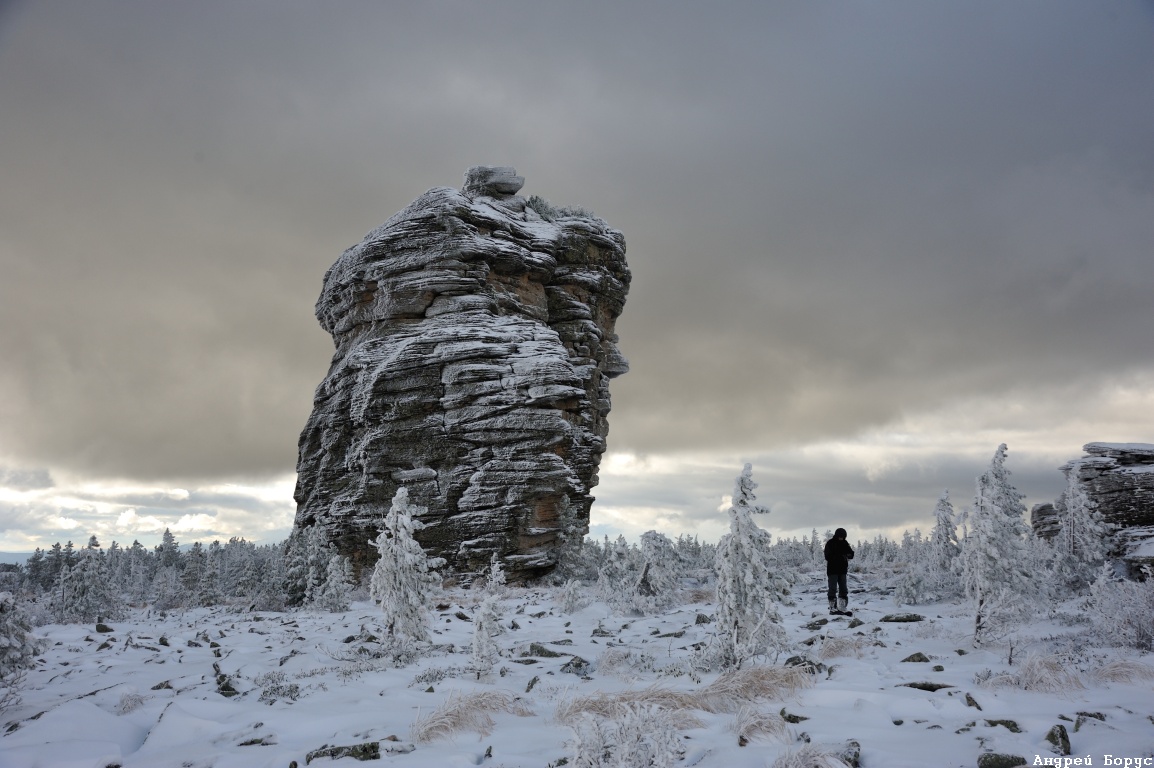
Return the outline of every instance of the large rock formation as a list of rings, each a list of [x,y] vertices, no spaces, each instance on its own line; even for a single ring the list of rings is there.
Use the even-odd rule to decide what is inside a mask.
[[[319,525],[341,552],[366,565],[376,554],[369,546],[398,486],[407,486],[411,500],[428,509],[417,537],[429,554],[446,558],[451,569],[464,572],[480,570],[496,552],[513,579],[539,575],[553,568],[563,539],[585,534],[600,458],[605,449],[610,401],[608,381],[629,368],[618,350],[614,326],[624,304],[630,280],[622,234],[587,212],[555,208],[540,198],[516,196],[524,181],[512,168],[470,168],[461,189],[433,188],[342,254],[327,272],[315,315],[337,345],[330,371],[315,393],[313,412],[299,440],[296,527]]]
[[[1083,487],[1088,497],[1097,507],[1105,521],[1114,527],[1115,554],[1133,565],[1154,564],[1154,445],[1139,443],[1088,443],[1082,449],[1087,455],[1069,462],[1060,468],[1069,479],[1075,478]],[[1031,512],[1031,522],[1035,531],[1041,536],[1048,537],[1057,533],[1061,513],[1066,500],[1064,493],[1055,503],[1036,505]]]

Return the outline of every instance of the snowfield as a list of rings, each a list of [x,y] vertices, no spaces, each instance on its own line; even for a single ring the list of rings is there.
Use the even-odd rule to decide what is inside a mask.
[[[663,616],[615,616],[603,601],[565,614],[556,588],[507,588],[499,602],[501,633],[494,638],[501,657],[480,681],[471,670],[474,616],[482,592],[446,589],[433,615],[435,649],[401,669],[371,655],[384,620],[378,607],[361,601],[344,613],[240,613],[221,607],[169,612],[140,611],[99,631],[92,625],[49,625],[36,630],[49,644],[25,682],[21,703],[2,713],[1,768],[249,768],[360,763],[333,747],[353,747],[382,764],[413,768],[686,765],[744,768],[858,765],[873,768],[1002,765],[983,753],[1019,756],[1027,765],[1062,764],[1060,731],[1068,737],[1070,758],[1083,758],[1082,765],[1152,765],[1154,756],[1154,658],[1141,652],[1088,646],[1089,627],[1072,601],[1064,614],[1019,628],[1015,641],[977,650],[971,645],[973,615],[964,604],[898,606],[882,587],[851,575],[853,618],[826,615],[824,574],[809,573],[794,588],[795,605],[780,609],[794,658],[762,659],[726,676],[694,670],[695,649],[708,649],[715,633],[713,596],[706,590],[682,593],[683,603]],[[577,760],[578,732],[584,744],[620,742],[610,756]],[[885,621],[909,612],[923,621]]]

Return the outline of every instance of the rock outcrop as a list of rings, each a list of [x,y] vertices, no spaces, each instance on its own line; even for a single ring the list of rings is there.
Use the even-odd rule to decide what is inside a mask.
[[[1134,566],[1154,565],[1154,444],[1134,443],[1121,444],[1096,442],[1084,445],[1085,456],[1071,461],[1061,467],[1068,479],[1076,478],[1102,515],[1103,520],[1114,527],[1115,553]],[[1039,536],[1050,537],[1057,533],[1065,497],[1064,493],[1056,502],[1036,505],[1031,511],[1031,524]]]
[[[428,508],[416,537],[429,554],[442,557],[457,572],[480,571],[496,552],[512,580],[543,574],[554,566],[563,540],[585,535],[600,458],[606,447],[610,379],[627,371],[614,329],[631,281],[622,234],[588,212],[553,207],[540,198],[516,196],[524,181],[512,168],[470,168],[461,189],[433,188],[341,255],[327,272],[315,315],[337,345],[330,371],[315,393],[313,412],[299,440],[296,527],[320,525],[338,550],[363,566],[376,556],[370,544],[398,486],[405,485],[413,502]]]

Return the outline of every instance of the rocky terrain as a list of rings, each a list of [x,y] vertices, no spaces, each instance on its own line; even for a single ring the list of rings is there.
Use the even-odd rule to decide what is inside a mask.
[[[1114,527],[1118,554],[1124,557],[1133,565],[1154,565],[1154,444],[1093,442],[1083,446],[1085,456],[1071,461],[1059,468],[1069,477],[1074,473],[1105,521]],[[1048,536],[1057,532],[1058,516],[1065,500],[1060,497],[1054,504],[1037,504],[1031,512],[1031,522],[1039,535]]]
[[[586,211],[553,207],[541,198],[517,196],[524,182],[511,168],[470,168],[461,189],[432,188],[341,255],[326,273],[315,314],[337,347],[329,372],[315,393],[314,408],[299,441],[296,527],[321,525],[329,539],[360,568],[375,556],[369,545],[398,487],[405,485],[413,502],[426,508],[417,537],[429,554],[445,558],[453,571],[478,571],[497,553],[512,580],[549,572],[565,539],[585,534],[601,454],[605,451],[610,407],[609,379],[628,371],[614,329],[630,284],[623,235]]]

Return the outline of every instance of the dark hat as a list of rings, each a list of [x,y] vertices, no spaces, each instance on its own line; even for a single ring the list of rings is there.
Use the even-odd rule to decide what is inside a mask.
[[[835,538],[847,538],[848,535],[845,529],[840,527],[835,530],[834,534]]]

